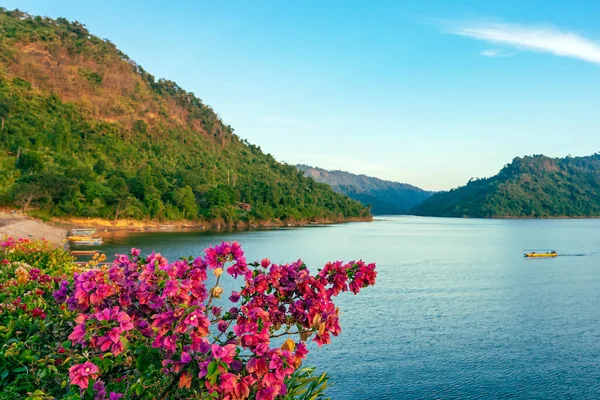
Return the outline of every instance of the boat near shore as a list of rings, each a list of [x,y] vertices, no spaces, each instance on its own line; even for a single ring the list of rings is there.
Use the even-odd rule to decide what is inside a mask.
[[[549,258],[558,256],[557,252],[553,250],[552,251],[542,252],[538,252],[534,251],[525,253],[524,256],[527,258]]]
[[[67,237],[67,241],[71,244],[78,246],[93,246],[102,245],[103,241],[101,237],[97,236],[93,236],[97,231],[96,229],[86,228],[79,228],[70,230]]]
[[[70,230],[69,235],[76,236],[82,236],[89,237],[95,235],[97,231],[97,229],[89,228],[75,228]]]

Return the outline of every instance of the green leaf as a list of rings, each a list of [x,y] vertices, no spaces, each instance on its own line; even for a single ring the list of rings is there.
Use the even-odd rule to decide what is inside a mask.
[[[136,384],[135,387],[134,391],[139,397],[142,394],[143,390],[143,386],[140,384]]]
[[[210,362],[207,368],[207,378],[209,379],[218,372],[218,362],[214,361],[213,361],[211,362]]]

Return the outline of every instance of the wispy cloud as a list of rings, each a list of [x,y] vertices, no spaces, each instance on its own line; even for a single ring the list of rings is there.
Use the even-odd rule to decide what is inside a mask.
[[[502,57],[508,57],[516,54],[516,52],[509,52],[501,50],[491,49],[488,49],[481,51],[480,54],[487,57],[497,58]]]
[[[494,44],[508,46],[519,49],[552,54],[558,56],[580,59],[591,63],[600,64],[600,43],[571,32],[564,31],[550,27],[526,26],[488,21],[477,21],[460,23],[443,24],[442,29],[447,33],[468,37]],[[482,55],[493,57],[497,56],[493,50],[485,50]]]

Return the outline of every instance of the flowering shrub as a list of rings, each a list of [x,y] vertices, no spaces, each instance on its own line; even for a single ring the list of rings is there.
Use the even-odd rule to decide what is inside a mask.
[[[248,264],[239,245],[226,243],[206,250],[204,257],[181,259],[171,263],[155,252],[143,259],[137,249],[129,256],[118,256],[111,267],[99,267],[100,254],[81,270],[67,253],[44,242],[4,238],[0,243],[0,397],[38,399],[198,398],[209,399],[300,399],[317,398],[325,387],[326,375],[314,376],[314,369],[300,367],[308,352],[307,342],[312,340],[320,347],[340,332],[338,312],[331,300],[343,291],[357,292],[375,282],[375,265],[361,262],[329,263],[314,276],[301,261],[284,265],[271,264],[269,260]],[[225,294],[224,284],[235,284],[235,278],[243,279],[241,290]]]
[[[319,346],[330,343],[331,337],[340,334],[339,311],[331,300],[342,292],[350,291],[356,294],[363,288],[375,284],[375,264],[331,262],[313,276],[302,261],[281,265],[273,264],[267,259],[254,263],[247,263],[240,245],[234,242],[206,249],[203,257],[181,259],[171,263],[159,254],[152,253],[146,258],[140,257],[140,250],[133,249],[130,256],[120,255],[110,268],[100,268],[74,274],[73,283],[63,282],[53,296],[60,302],[65,302],[70,310],[78,313],[74,327],[68,337],[73,346],[69,351],[71,362],[69,373],[71,395],[94,399],[143,398],[195,398],[232,400],[252,398],[267,400],[289,396],[288,388],[309,351],[306,344],[310,339]],[[245,280],[241,290],[232,292],[227,298],[221,285],[224,274]]]
[[[68,253],[62,249],[56,247],[52,244],[45,240],[31,240],[22,238],[16,239],[9,237],[0,238],[0,263],[3,260],[8,260],[24,262],[32,266],[43,270],[46,274],[55,275],[71,274],[76,267],[73,257]]]
[[[1,398],[23,398],[41,388],[45,388],[43,393],[57,396],[66,392],[64,388],[68,383],[68,360],[62,345],[73,328],[63,322],[72,319],[74,314],[65,307],[57,304],[52,293],[58,289],[62,278],[57,274],[61,269],[70,272],[76,267],[71,257],[62,250],[54,248],[46,242],[6,238],[0,240],[0,388]]]

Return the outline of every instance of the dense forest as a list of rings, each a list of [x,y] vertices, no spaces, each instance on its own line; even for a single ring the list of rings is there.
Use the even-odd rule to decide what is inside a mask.
[[[428,198],[432,193],[408,184],[389,181],[363,175],[358,175],[342,171],[330,171],[305,165],[297,165],[298,169],[304,172],[305,176],[311,177],[318,182],[324,183],[329,185],[336,191],[352,198],[366,205],[371,207],[371,212],[376,215],[393,214],[406,214],[410,208]]]
[[[414,207],[410,213],[425,216],[463,217],[533,217],[537,218],[550,217],[600,217],[600,153],[590,156],[582,157],[550,158],[542,155],[528,156],[521,158],[516,158],[496,175],[490,178],[472,180],[466,185],[450,191],[437,193],[421,204]]]
[[[328,186],[304,177],[295,167],[280,163],[257,147],[238,137],[231,126],[226,125],[213,110],[200,99],[169,80],[157,79],[120,51],[108,40],[93,36],[82,24],[61,18],[55,20],[0,8],[0,205],[16,206],[42,214],[59,217],[84,216],[111,219],[126,218],[163,220],[204,219],[229,223],[280,220],[340,220],[370,217],[368,209],[359,203],[333,191]]]

